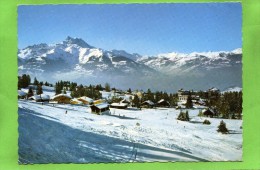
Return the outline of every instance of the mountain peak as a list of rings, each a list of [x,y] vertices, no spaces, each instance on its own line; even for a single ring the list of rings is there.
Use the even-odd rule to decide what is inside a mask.
[[[232,51],[231,52],[231,53],[238,54],[242,54],[242,48],[239,48],[235,49]]]
[[[79,38],[75,38],[68,36],[65,40],[64,42],[63,40],[63,44],[75,44],[81,47],[86,48],[93,48],[93,47],[86,43],[83,39]]]

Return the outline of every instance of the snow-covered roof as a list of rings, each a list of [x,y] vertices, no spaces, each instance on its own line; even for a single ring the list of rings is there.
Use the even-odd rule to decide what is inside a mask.
[[[27,94],[27,93],[21,90],[18,90],[18,96],[26,96]]]
[[[52,99],[52,100],[56,98],[64,96],[62,97],[65,97],[72,99],[70,98],[72,97],[66,94],[60,94],[56,95],[50,98]]]
[[[154,105],[154,103],[152,101],[148,100],[146,102],[145,100],[142,104],[146,103],[150,105]]]
[[[83,96],[77,99],[81,99],[84,100],[88,102],[93,102],[94,100],[86,96]]]
[[[50,96],[45,94],[40,94],[42,95],[35,95],[31,97],[30,98],[34,100],[41,100],[39,99],[45,100],[49,100],[50,98]]]
[[[107,108],[109,105],[106,103],[100,103],[102,104],[93,105],[100,109]]]
[[[164,102],[170,103],[164,99],[162,99],[157,102],[158,104]]]
[[[128,105],[127,103],[112,103],[111,106],[123,106],[124,107]]]
[[[21,92],[22,90],[23,92],[28,93],[29,89],[30,88],[21,88]]]
[[[75,98],[73,98],[72,100],[71,98],[71,102],[75,102],[79,104],[83,104],[81,103],[83,102]]]
[[[164,102],[166,100],[162,99],[157,102],[159,103]]]
[[[121,103],[129,103],[131,102],[127,99],[124,99],[119,102]]]
[[[214,111],[212,109],[208,108],[207,109],[203,109],[202,111],[203,113],[209,110],[210,112],[214,113]]]
[[[45,94],[40,94],[42,95],[38,95],[43,99],[50,99],[50,96]]]

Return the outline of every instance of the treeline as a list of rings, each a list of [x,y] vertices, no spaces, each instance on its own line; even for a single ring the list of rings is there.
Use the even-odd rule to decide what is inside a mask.
[[[241,91],[239,92],[226,92],[222,94],[220,93],[215,93],[207,98],[206,99],[206,106],[214,111],[215,116],[223,118],[236,118],[240,119],[242,115],[242,101],[243,103],[242,97],[242,93]]]
[[[31,81],[30,75],[23,74],[22,76],[18,76],[18,89],[25,88],[26,88],[30,85]]]
[[[217,112],[219,115],[220,116],[224,118],[230,118],[230,117],[234,119],[235,118],[241,118],[242,110],[242,93],[241,91],[239,92],[227,92],[223,94],[215,101],[213,107],[212,105],[208,106],[211,107],[215,108]]]
[[[221,94],[220,92],[216,91],[210,92],[206,92],[200,91],[198,92],[190,92],[190,94],[188,98],[186,104],[186,108],[191,108],[193,104],[192,103],[191,98],[190,96],[193,95],[198,96],[203,99],[205,99],[205,104],[207,107],[212,109],[217,117],[226,118],[231,118],[235,119],[236,118],[240,119],[241,118],[242,110],[242,92],[226,92]]]
[[[42,81],[39,82],[35,76],[33,83],[31,83],[31,79],[30,75],[24,74],[22,76],[18,76],[18,89],[24,88],[28,88],[29,86],[28,92],[26,96],[26,98],[28,98],[36,94],[38,95],[43,94],[43,90],[42,87],[43,85],[48,86],[52,86],[50,87],[54,86],[46,81],[45,83]],[[35,93],[34,91],[35,89]],[[33,86],[30,86],[31,85]]]
[[[139,107],[142,102],[149,100],[153,102],[154,103],[156,103],[162,99],[163,99],[168,102],[169,102],[171,106],[176,106],[178,101],[178,97],[177,94],[170,93],[169,95],[167,92],[158,91],[154,92],[153,92],[149,89],[148,88],[147,92],[144,93],[140,96],[136,95],[135,94],[133,99],[132,102],[135,106]]]
[[[71,97],[75,98],[85,96],[89,97],[93,99],[100,99],[102,96],[100,92],[98,91],[101,91],[105,89],[101,84],[95,85],[83,86],[82,84],[78,85],[77,83],[68,81],[59,81],[55,83],[55,91],[56,95],[61,93],[65,94],[68,92],[66,91],[71,91]]]
[[[72,90],[76,89],[77,85],[78,84],[73,82],[67,81],[59,81],[55,83],[55,92],[56,96],[58,94],[62,94],[60,93],[66,94],[66,91],[74,91]]]
[[[93,99],[100,99],[102,98],[102,94],[99,91],[103,89],[101,85],[93,86],[94,85],[85,86],[81,85],[71,91],[71,96],[73,97],[77,97],[86,96]]]
[[[53,85],[50,83],[46,81],[45,83],[42,81],[38,81],[36,77],[34,79],[33,83],[31,83],[31,79],[30,75],[24,74],[22,76],[18,76],[18,89],[25,88],[26,88],[30,85],[35,85],[36,87],[40,85],[40,86],[44,86],[43,85],[52,87]]]

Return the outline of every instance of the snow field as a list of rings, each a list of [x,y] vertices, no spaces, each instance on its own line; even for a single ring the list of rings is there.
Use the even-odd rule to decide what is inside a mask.
[[[225,120],[227,127],[233,133],[224,135],[216,131],[221,119],[197,117],[199,110],[189,110],[191,122],[184,122],[176,120],[180,111],[173,108],[168,108],[146,109],[138,110],[134,108],[130,108],[123,110],[111,108],[111,115],[97,115],[90,113],[90,108],[83,106],[56,104],[47,104],[41,105],[40,103],[24,100],[19,100],[18,104],[19,108],[19,115],[23,115],[32,116],[33,121],[37,117],[75,129],[82,132],[91,133],[92,136],[101,135],[104,140],[91,142],[87,141],[90,139],[80,140],[68,146],[76,144],[79,148],[91,148],[96,158],[83,157],[76,156],[72,159],[68,156],[63,158],[60,162],[68,161],[85,162],[91,162],[95,161],[100,162],[105,161],[116,162],[121,161],[125,162],[134,161],[198,161],[202,160],[215,161],[238,161],[242,159],[242,131],[239,127],[243,124],[241,120]],[[54,142],[39,141],[39,146],[49,145],[53,148],[58,147],[54,138]],[[66,141],[78,134],[65,134],[62,138]],[[33,131],[33,129],[25,129],[19,131],[21,138],[26,131]],[[209,125],[202,125],[203,119],[207,119],[212,123]],[[110,139],[115,142],[110,143],[109,148],[104,141]],[[19,148],[23,147],[28,141],[24,140]],[[49,128],[50,136],[55,135],[50,132],[54,130]],[[41,126],[48,128],[48,123]],[[57,161],[57,157],[51,160]],[[68,151],[72,152],[73,147]],[[115,153],[113,155],[107,153]],[[126,154],[123,152],[130,152]],[[41,162],[40,157],[38,161]],[[59,125],[56,130],[60,127]]]

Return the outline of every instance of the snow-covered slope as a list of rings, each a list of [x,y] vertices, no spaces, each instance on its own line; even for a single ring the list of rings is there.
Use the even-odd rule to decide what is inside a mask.
[[[225,135],[218,133],[217,128],[221,119],[207,118],[212,123],[209,125],[203,125],[204,118],[197,117],[199,110],[189,110],[189,114],[191,118],[191,122],[184,122],[176,120],[180,111],[173,108],[153,109],[146,109],[138,110],[131,108],[125,110],[119,109],[111,109],[111,115],[99,115],[91,114],[89,108],[85,106],[81,106],[58,104],[42,104],[25,100],[18,100],[19,124],[19,163],[66,163],[71,162],[75,163],[100,162],[138,162],[169,161],[238,161],[242,159],[242,137],[241,120],[224,120],[231,133]]]

